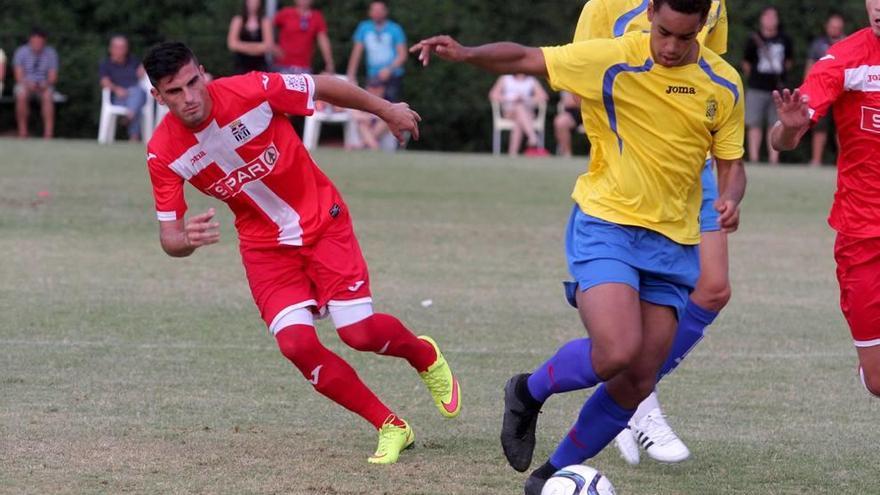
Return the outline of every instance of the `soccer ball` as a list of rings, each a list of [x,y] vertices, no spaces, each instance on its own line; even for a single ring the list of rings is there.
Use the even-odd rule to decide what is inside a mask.
[[[559,470],[547,481],[542,490],[541,495],[615,495],[615,491],[610,481],[605,476],[595,469],[584,465],[572,465]]]

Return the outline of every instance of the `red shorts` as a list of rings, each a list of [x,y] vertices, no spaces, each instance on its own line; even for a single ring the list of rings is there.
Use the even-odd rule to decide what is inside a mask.
[[[880,345],[880,238],[857,238],[838,233],[835,245],[835,257],[838,266],[837,275],[841,291],[840,303],[842,311],[849,324],[855,345],[859,347],[868,347]]]
[[[273,320],[296,309],[309,308],[318,314],[328,305],[347,305],[371,301],[368,270],[354,232],[347,210],[343,208],[343,214],[336,218],[316,242],[310,246],[240,247],[241,255],[252,294],[264,320],[271,330]]]

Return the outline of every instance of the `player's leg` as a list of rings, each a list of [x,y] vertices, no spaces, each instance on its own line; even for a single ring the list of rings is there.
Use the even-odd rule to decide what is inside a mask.
[[[406,359],[419,374],[431,394],[440,413],[446,417],[454,417],[459,414],[461,406],[459,384],[435,341],[427,336],[418,337],[394,316],[374,312],[370,289],[368,269],[353,229],[347,207],[341,205],[335,225],[331,226],[312,248],[306,272],[317,290],[319,303],[326,303],[335,326],[341,339],[348,345],[357,350]]]
[[[811,147],[811,156],[810,165],[814,167],[818,167],[822,165],[822,160],[828,137],[828,133],[827,130],[820,130],[814,129],[813,131]]]
[[[522,103],[517,103],[514,107],[513,119],[518,127],[524,132],[527,139],[527,143],[529,147],[536,147],[538,143],[538,137],[533,125],[534,121],[534,112],[530,106]]]
[[[578,464],[596,455],[615,438],[617,434],[625,428],[636,407],[653,389],[656,383],[657,373],[669,350],[677,325],[675,309],[641,300],[639,311],[641,318],[637,332],[641,335],[638,349],[625,368],[607,381],[585,402],[574,425],[547,462],[532,473],[526,483],[526,495],[539,495],[544,483],[556,470],[569,465]]]
[[[858,347],[857,349],[860,365],[859,373],[861,380],[867,391],[877,398],[880,398],[880,342],[876,345],[868,347]]]

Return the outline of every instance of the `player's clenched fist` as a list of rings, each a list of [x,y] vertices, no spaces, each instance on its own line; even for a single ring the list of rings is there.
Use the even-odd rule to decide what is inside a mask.
[[[204,213],[192,217],[187,221],[184,231],[184,239],[187,247],[194,248],[217,243],[220,239],[219,222],[212,221],[216,210],[212,208]]]
[[[720,198],[715,204],[715,208],[719,213],[719,217],[718,221],[723,232],[728,233],[734,233],[738,228],[740,211],[738,203],[733,200]]]
[[[404,133],[410,132],[415,140],[419,140],[419,123],[422,119],[418,113],[411,109],[407,103],[395,103],[387,106],[379,115],[388,125],[390,132],[397,138],[401,145],[405,145],[405,138]]]

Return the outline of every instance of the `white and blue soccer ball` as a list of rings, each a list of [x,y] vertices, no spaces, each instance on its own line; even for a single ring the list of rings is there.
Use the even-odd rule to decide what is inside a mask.
[[[559,470],[547,481],[542,490],[541,495],[615,495],[615,491],[610,481],[602,473],[591,467],[583,465],[572,465]]]

